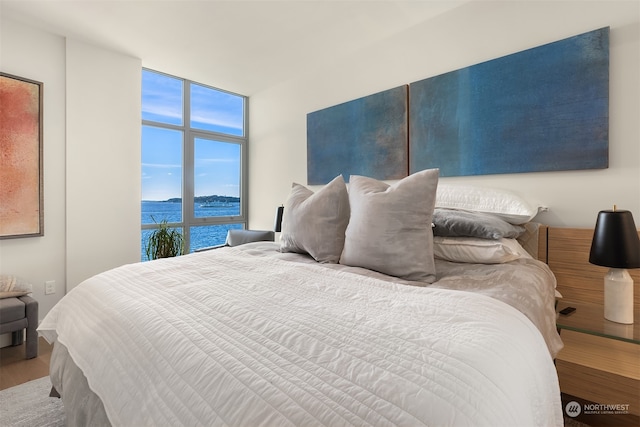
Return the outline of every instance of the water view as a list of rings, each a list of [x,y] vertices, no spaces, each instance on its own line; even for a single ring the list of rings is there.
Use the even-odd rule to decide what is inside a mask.
[[[142,224],[151,224],[165,220],[170,223],[182,221],[182,204],[180,199],[171,199],[167,201],[142,201]],[[190,252],[202,248],[225,243],[228,229],[241,229],[243,224],[224,224],[220,225],[213,225],[195,226],[190,228]],[[239,198],[221,198],[197,199],[194,205],[194,216],[198,218],[215,216],[213,217],[239,216],[240,212]],[[145,253],[147,238],[153,230],[142,230],[141,241],[141,260],[148,260]]]

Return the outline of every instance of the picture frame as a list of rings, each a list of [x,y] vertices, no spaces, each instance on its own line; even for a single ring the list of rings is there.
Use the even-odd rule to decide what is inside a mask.
[[[442,177],[600,169],[607,169],[609,162],[609,26],[411,83],[409,89],[410,106],[409,131],[410,173],[437,167]]]
[[[44,236],[43,159],[43,83],[22,77],[0,72],[0,103],[3,107],[0,112],[0,239]]]
[[[307,114],[307,185],[325,185],[341,173],[348,183],[350,175],[361,175],[382,180],[392,180],[406,178],[409,164],[408,141],[408,85],[404,85],[363,97]]]

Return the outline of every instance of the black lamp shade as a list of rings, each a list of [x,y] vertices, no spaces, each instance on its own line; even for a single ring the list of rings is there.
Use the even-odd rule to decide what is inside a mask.
[[[279,206],[277,209],[275,218],[274,231],[277,232],[281,232],[282,223],[284,208],[284,206]]]
[[[594,232],[590,253],[589,262],[593,264],[613,268],[618,268],[627,269],[640,267],[640,241],[633,217],[630,211],[622,210],[607,210],[599,212]]]

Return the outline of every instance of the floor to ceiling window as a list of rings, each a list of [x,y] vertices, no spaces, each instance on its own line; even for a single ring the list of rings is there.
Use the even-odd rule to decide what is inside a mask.
[[[247,127],[246,122],[247,101],[246,97],[144,68],[142,75],[142,219],[141,259],[146,260],[145,248],[149,234],[163,221],[183,232],[186,254],[200,248],[224,243],[228,229],[244,229],[247,215],[246,178]]]

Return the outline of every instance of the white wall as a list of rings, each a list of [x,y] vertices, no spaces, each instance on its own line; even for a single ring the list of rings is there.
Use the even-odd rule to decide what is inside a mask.
[[[95,274],[120,265],[140,261],[141,139],[141,60],[72,40],[66,40],[67,109],[67,184],[66,188],[67,224],[67,290],[71,289],[85,279]]]
[[[118,265],[140,261],[140,176],[141,60],[54,35],[7,19],[0,21],[0,69],[5,72],[43,82],[44,118],[44,237],[37,237],[0,240],[0,273],[14,274],[29,280],[34,286],[33,296],[39,301],[39,316],[41,320],[65,293],[87,277]],[[44,295],[44,283],[48,280],[56,280],[57,292],[51,295]]]
[[[285,202],[292,181],[306,184],[306,113],[405,84],[610,25],[610,164],[607,170],[577,171],[443,178],[447,183],[469,183],[513,190],[532,201],[549,207],[551,211],[539,215],[536,220],[555,226],[594,227],[598,210],[608,209],[615,203],[621,209],[631,210],[640,226],[640,90],[640,3],[633,1],[561,2],[511,1],[507,2],[473,2],[421,24],[306,75],[253,95],[250,100],[251,133],[250,152],[250,227],[255,228],[272,228],[275,207]]]

